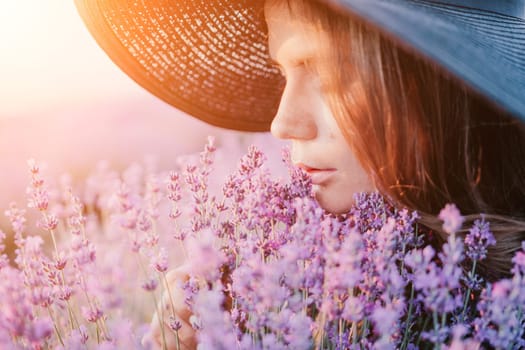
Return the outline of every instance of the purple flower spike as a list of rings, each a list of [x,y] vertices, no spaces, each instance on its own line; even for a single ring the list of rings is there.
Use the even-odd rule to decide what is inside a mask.
[[[522,250],[517,252],[515,256],[512,261],[513,261],[514,265],[512,272],[516,275],[520,275],[524,276],[525,274],[525,241],[523,242],[522,243]]]
[[[151,264],[155,270],[162,273],[162,272],[166,272],[168,269],[168,255],[165,248],[161,248],[158,253],[157,255],[152,258]]]
[[[39,225],[50,232],[50,237],[38,235],[26,222],[25,211],[12,204],[6,212],[13,232],[0,233],[0,349],[141,349],[150,345],[141,342],[160,296],[170,290],[173,301],[187,306],[198,348],[209,349],[396,349],[413,350],[421,348],[474,349],[483,346],[506,349],[525,349],[525,241],[513,259],[512,277],[488,284],[476,270],[478,260],[485,259],[495,241],[485,217],[475,221],[468,233],[458,207],[449,203],[438,215],[448,236],[442,245],[426,236],[436,234],[420,223],[418,213],[398,207],[377,192],[355,194],[353,207],[346,213],[335,215],[325,212],[313,196],[309,174],[291,164],[289,150],[283,155],[289,179],[274,178],[264,153],[253,145],[230,176],[215,173],[228,168],[211,138],[201,153],[178,159],[176,172],[154,173],[154,164],[132,166],[122,174],[102,167],[90,179],[82,196],[73,195],[72,180],[60,180],[59,190],[45,186],[37,164],[30,162],[31,179],[28,200],[42,214]],[[167,333],[185,331],[182,314],[164,316]],[[14,235],[14,261],[9,261],[4,242],[5,236]],[[171,278],[164,276],[171,266],[180,266],[182,276]],[[215,154],[221,167],[213,170]],[[166,178],[166,187],[158,186],[161,178]],[[222,187],[218,180],[228,178]]]
[[[153,278],[151,278],[149,279],[141,285],[142,288],[147,291],[153,291],[157,288],[158,284],[158,283],[157,279]]]
[[[474,224],[465,238],[465,243],[467,247],[467,255],[470,259],[479,261],[485,259],[487,255],[487,247],[496,244],[496,240],[494,236],[490,230],[490,226],[488,222],[487,223],[483,217],[481,220],[476,220]]]
[[[182,328],[182,324],[180,320],[177,320],[174,316],[170,316],[169,318],[169,322],[168,322],[170,329],[176,332]]]
[[[103,311],[101,310],[97,307],[82,307],[82,314],[87,321],[90,322],[94,323],[98,321],[103,315]]]
[[[461,227],[464,221],[464,219],[461,215],[457,207],[453,204],[447,204],[440,212],[438,217],[443,221],[443,229],[447,234],[452,234],[458,231]]]

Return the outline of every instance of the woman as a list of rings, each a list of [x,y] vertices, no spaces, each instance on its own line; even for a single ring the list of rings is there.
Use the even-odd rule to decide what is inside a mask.
[[[397,205],[417,210],[421,216],[420,222],[445,238],[436,215],[446,203],[454,202],[470,222],[484,214],[489,220],[498,242],[481,270],[489,280],[509,274],[510,259],[525,238],[525,63],[525,7],[519,0],[480,5],[474,1],[344,1],[336,2],[297,0],[190,2],[151,1],[146,5],[124,1],[77,0],[77,5],[100,44],[121,67],[140,84],[167,102],[205,121],[224,127],[256,131],[269,129],[276,137],[292,141],[292,161],[312,175],[316,197],[321,205],[330,212],[339,213],[350,209],[353,192],[377,189]],[[188,348],[194,346],[190,327],[185,323],[183,341]],[[154,319],[153,337],[159,339],[159,326]],[[180,304],[180,315],[187,320],[189,316]],[[184,276],[179,270],[172,275],[175,280]]]

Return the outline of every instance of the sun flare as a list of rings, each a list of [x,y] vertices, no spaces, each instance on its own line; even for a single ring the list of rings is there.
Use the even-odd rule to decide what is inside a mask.
[[[43,109],[53,109],[57,106],[82,102],[132,95],[140,91],[106,56],[90,36],[77,13],[74,3],[70,0],[15,0],[0,2],[0,118],[34,113]],[[101,85],[100,76],[107,78]]]

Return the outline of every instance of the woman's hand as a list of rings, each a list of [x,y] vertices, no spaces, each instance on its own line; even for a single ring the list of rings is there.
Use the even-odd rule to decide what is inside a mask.
[[[168,350],[186,350],[195,349],[197,344],[194,330],[191,326],[189,321],[191,313],[184,301],[184,291],[180,288],[181,284],[188,280],[187,266],[184,265],[176,269],[172,270],[166,274],[166,279],[169,289],[165,291],[155,313],[152,318],[149,331],[142,339],[142,343],[146,348]]]

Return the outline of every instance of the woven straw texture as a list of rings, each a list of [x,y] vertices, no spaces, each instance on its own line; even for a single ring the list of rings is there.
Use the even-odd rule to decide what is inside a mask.
[[[88,23],[88,27],[99,43],[120,68],[143,87],[168,103],[187,113],[214,125],[232,129],[255,131],[268,131],[272,115],[276,112],[284,81],[278,70],[269,64],[262,1],[256,7],[254,1],[220,1],[198,0],[179,1],[163,0],[158,1],[138,0],[88,0],[76,2],[80,11]]]
[[[263,14],[263,0],[75,0],[80,13],[96,40],[118,66],[139,84],[166,102],[189,114],[214,125],[231,129],[251,131],[267,131],[277,108],[285,82],[277,69],[269,63],[266,29]],[[525,121],[525,20],[516,16],[510,16],[479,9],[442,4],[424,0],[341,0],[330,2],[336,7],[365,19],[408,48],[438,64],[499,106]]]

